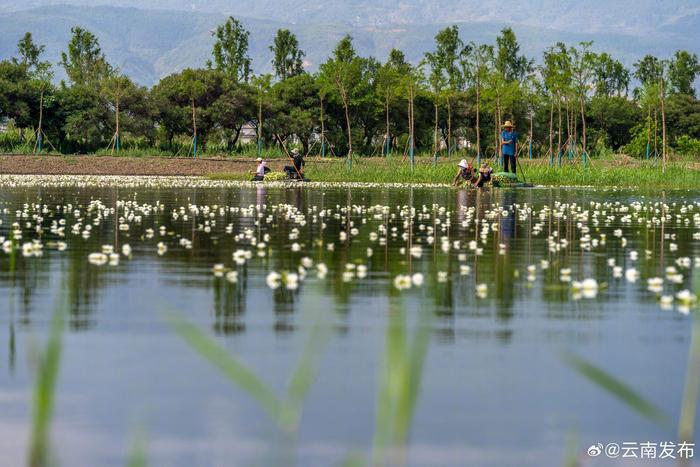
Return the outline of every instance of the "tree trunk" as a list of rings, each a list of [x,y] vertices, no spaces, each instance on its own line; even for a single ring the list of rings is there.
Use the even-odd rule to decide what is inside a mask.
[[[560,154],[562,150],[562,122],[561,101],[561,97],[562,96],[558,95],[558,136],[557,155],[558,159],[560,155]]]
[[[451,109],[451,101],[449,93],[447,99],[447,110],[448,114],[447,125],[447,149],[448,159],[451,155],[452,149],[452,132]]]
[[[656,107],[654,110],[654,157],[655,161],[658,155],[658,110]]]
[[[322,94],[320,97],[320,112],[321,134],[321,157],[325,157],[325,132],[324,111],[324,104],[323,106],[324,100]]]
[[[580,96],[580,106],[582,122],[582,148],[584,156],[584,161],[587,156],[587,130],[585,114],[585,101],[584,96],[582,93]]]
[[[530,115],[529,113],[530,126],[529,130],[528,153],[529,158],[532,158],[532,152],[531,150],[533,142],[533,126],[534,110],[531,110]]]
[[[384,143],[386,148],[385,156],[389,156],[391,142],[390,129],[390,102],[388,92],[385,98],[386,120],[386,132],[385,139]]]
[[[260,154],[262,148],[263,128],[262,104],[262,95],[259,99],[258,106],[258,126],[257,130],[258,140],[258,150]]]
[[[434,156],[436,159],[439,149],[438,123],[439,115],[439,109],[437,101],[437,99],[434,105],[435,114],[434,129]]]
[[[502,118],[500,100],[500,95],[501,94],[497,93],[496,104],[496,121],[495,125],[496,141],[496,155],[497,159],[501,157],[501,140],[500,136],[501,134],[501,123]]]
[[[476,142],[477,162],[480,166],[481,149],[480,134],[480,81],[477,76],[476,91]]]
[[[645,155],[645,158],[648,159],[651,143],[651,106],[648,107],[647,128],[647,143]]]
[[[554,100],[552,99],[550,106],[550,112],[549,135],[549,152],[550,162],[553,161],[554,154],[553,151],[553,142],[554,138],[553,127],[554,105]]]
[[[348,160],[351,160],[353,151],[352,140],[351,124],[349,112],[349,106],[347,94],[346,90],[343,88],[341,88],[341,95],[343,102],[345,113],[346,123],[348,135]]]
[[[119,152],[120,146],[119,138],[120,136],[120,103],[118,98],[115,104],[116,123],[115,126],[116,129],[115,134],[115,141],[113,149],[113,152],[116,147],[116,151]]]
[[[41,143],[43,136],[42,123],[43,125],[43,107],[44,95],[44,91],[42,88],[40,95],[40,109],[38,125],[37,134],[37,140],[36,145],[40,153],[42,149],[42,143]]]
[[[662,75],[661,82],[661,103],[662,125],[662,173],[665,173],[666,166],[667,160],[667,130],[666,126],[665,103],[665,81]]]

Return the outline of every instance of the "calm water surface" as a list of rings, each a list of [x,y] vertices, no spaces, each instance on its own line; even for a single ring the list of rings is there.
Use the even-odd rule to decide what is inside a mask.
[[[374,436],[376,401],[389,314],[404,313],[412,328],[424,314],[430,314],[430,342],[407,455],[410,465],[561,466],[572,447],[585,465],[597,465],[584,454],[596,442],[674,441],[685,375],[693,314],[661,309],[657,296],[646,289],[648,277],[665,277],[665,267],[674,266],[684,275],[680,284],[664,283],[664,295],[692,287],[693,268],[676,265],[676,258],[700,256],[700,240],[693,240],[695,210],[684,208],[700,199],[700,192],[641,193],[590,189],[540,189],[476,193],[441,189],[317,188],[192,188],[40,187],[5,187],[0,194],[0,236],[9,238],[15,228],[22,231],[21,243],[41,238],[44,252],[38,258],[0,252],[0,448],[0,466],[25,464],[31,419],[32,360],[45,338],[56,300],[69,303],[52,436],[54,456],[62,466],[123,466],[136,437],[145,437],[150,466],[275,465],[282,447],[278,428],[257,404],[190,348],[164,319],[174,311],[216,339],[282,395],[314,324],[321,318],[331,328],[318,373],[305,404],[294,454],[298,465],[337,465],[352,453],[369,454]],[[620,378],[668,414],[673,421],[666,426],[648,421],[568,367],[561,358],[565,352],[574,352]],[[296,289],[268,287],[268,272],[295,271],[308,258],[314,262]],[[595,297],[578,299],[570,284],[560,280],[561,268],[570,268],[572,281],[595,277],[600,286]],[[113,266],[90,264],[88,256],[111,244],[118,253],[126,243],[133,251]],[[397,275],[423,273],[425,283],[400,292],[393,283]],[[612,257],[623,270],[638,269],[639,281],[615,276],[608,262]],[[654,224],[648,206],[668,205],[666,222]],[[216,263],[239,273],[236,284],[212,272]],[[238,266],[231,255],[237,250],[251,251],[252,257]],[[482,240],[474,219],[488,222],[486,239]],[[65,237],[50,226],[65,218]],[[329,267],[325,278],[316,277],[318,262]],[[586,231],[598,244],[581,247]],[[477,297],[477,284],[488,284],[484,298]],[[358,264],[367,267],[367,277],[358,278]],[[411,206],[416,210],[411,222],[406,220]],[[472,239],[483,252],[470,249]],[[37,233],[37,214],[44,231]],[[158,255],[158,242],[168,247]]]

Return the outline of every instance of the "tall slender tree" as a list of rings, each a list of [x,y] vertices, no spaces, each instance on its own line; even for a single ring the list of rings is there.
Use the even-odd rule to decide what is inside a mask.
[[[97,38],[94,34],[80,27],[71,28],[72,36],[66,52],[61,52],[61,59],[60,63],[65,70],[69,80],[73,85],[82,86],[87,85],[98,86],[101,80],[112,74],[112,68],[108,63],[102,51]]]
[[[214,63],[209,62],[210,67],[214,66],[218,70],[224,73],[233,83],[248,82],[251,72],[251,60],[248,55],[249,43],[249,33],[244,27],[240,21],[233,17],[229,17],[226,23],[217,27],[214,33],[216,40],[212,52]]]
[[[286,29],[281,29],[277,31],[272,47],[270,45],[270,50],[273,54],[272,62],[275,75],[279,80],[283,81],[289,78],[300,74],[304,72],[303,61],[306,54],[299,47],[298,39],[293,33]]]

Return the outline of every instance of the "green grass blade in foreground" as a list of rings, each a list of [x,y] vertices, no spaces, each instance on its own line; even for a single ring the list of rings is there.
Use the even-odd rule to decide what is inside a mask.
[[[689,351],[685,385],[681,407],[678,430],[679,441],[693,442],[698,395],[700,388],[700,319],[696,316],[694,316],[691,341]]]
[[[29,467],[43,467],[49,464],[49,458],[50,442],[49,438],[51,422],[55,400],[55,393],[59,370],[62,347],[62,337],[64,321],[64,315],[63,304],[56,306],[52,317],[48,341],[45,349],[39,359],[39,363],[37,367],[37,379],[35,383],[33,399],[33,406],[32,427],[29,458]]]
[[[638,413],[651,420],[658,423],[664,423],[668,421],[668,417],[659,409],[654,405],[641,396],[634,390],[626,384],[603,370],[580,357],[570,353],[564,353],[563,358],[565,363],[587,379],[616,397]]]
[[[402,443],[406,441],[419,395],[423,372],[424,364],[427,355],[430,336],[430,326],[432,315],[430,312],[420,312],[421,316],[417,325],[412,345],[409,351],[408,366],[408,386],[402,390],[397,413],[396,432],[397,439]]]
[[[273,391],[249,369],[234,357],[224,348],[210,337],[206,335],[195,326],[186,322],[182,318],[169,314],[168,321],[175,331],[187,341],[191,347],[229,378],[235,385],[239,387],[259,403],[264,410],[281,426],[284,422],[284,409],[283,405]]]
[[[417,325],[413,342],[409,345],[407,338],[407,327],[405,314],[392,302],[387,330],[383,368],[377,402],[373,459],[373,465],[385,465],[387,454],[400,463],[411,426],[415,407],[418,399],[423,368],[429,342],[431,314],[422,314]]]
[[[139,433],[134,439],[133,444],[131,451],[129,455],[127,466],[130,467],[146,467],[148,463],[147,460],[147,444],[146,437],[143,433]]]
[[[303,402],[317,374],[319,361],[322,354],[321,350],[327,341],[329,336],[328,327],[318,322],[313,326],[299,363],[291,379],[288,391],[288,396],[286,405],[289,412],[294,418],[291,422],[296,425]]]
[[[397,307],[391,306],[385,341],[385,354],[381,369],[380,383],[377,399],[374,444],[374,465],[382,464],[383,452],[393,440],[394,432],[395,415],[397,408],[398,393],[403,385],[407,384],[406,371],[406,332],[405,317]]]

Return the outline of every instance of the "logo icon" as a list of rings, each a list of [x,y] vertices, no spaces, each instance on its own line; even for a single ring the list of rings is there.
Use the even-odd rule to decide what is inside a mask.
[[[603,445],[602,443],[598,443],[592,445],[588,448],[587,453],[590,457],[596,457],[602,454],[603,450]]]
[[[615,443],[610,443],[605,447],[605,451],[606,455],[610,458],[617,458],[620,454],[620,448],[619,444]]]

